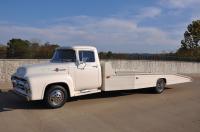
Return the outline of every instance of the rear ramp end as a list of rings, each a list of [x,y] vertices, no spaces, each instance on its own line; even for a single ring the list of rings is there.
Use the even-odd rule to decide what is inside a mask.
[[[165,77],[167,81],[167,83],[166,81],[167,85],[171,85],[176,84],[185,83],[192,82],[192,78],[190,77],[178,74],[174,74],[176,75],[165,75]]]

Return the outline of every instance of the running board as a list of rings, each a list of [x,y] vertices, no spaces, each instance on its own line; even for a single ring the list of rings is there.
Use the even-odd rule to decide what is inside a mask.
[[[85,90],[75,91],[75,94],[73,95],[77,96],[90,94],[95,93],[101,92],[101,90],[97,89],[83,89]]]

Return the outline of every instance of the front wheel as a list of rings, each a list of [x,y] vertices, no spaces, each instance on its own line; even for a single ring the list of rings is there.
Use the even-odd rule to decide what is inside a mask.
[[[65,103],[68,97],[68,96],[67,92],[65,88],[59,85],[54,85],[52,86],[46,91],[44,100],[48,107],[53,108],[57,108],[62,107]]]
[[[158,79],[157,84],[156,82],[156,87],[154,89],[155,92],[159,94],[163,92],[165,88],[166,84],[165,80],[163,79]]]

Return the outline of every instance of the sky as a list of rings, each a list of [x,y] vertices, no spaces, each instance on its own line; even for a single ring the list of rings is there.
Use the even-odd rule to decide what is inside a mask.
[[[99,51],[110,51],[124,53],[150,53],[175,52],[180,46],[180,42],[183,38],[183,35],[187,28],[187,25],[191,23],[192,21],[200,18],[200,0],[0,0],[0,44],[6,44],[11,38],[19,38],[42,43],[49,42],[58,44],[61,46],[84,45],[89,45],[97,47]]]

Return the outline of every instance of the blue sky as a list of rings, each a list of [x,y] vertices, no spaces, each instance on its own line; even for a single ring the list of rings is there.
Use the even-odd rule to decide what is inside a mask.
[[[96,46],[101,51],[127,52],[132,53],[132,52],[145,53],[156,53],[166,51],[175,51],[180,46],[180,42],[183,37],[183,34],[188,24],[200,17],[200,0],[142,0],[56,0],[13,0],[0,0],[0,43],[7,43],[12,38],[20,38],[43,43],[48,41],[48,42],[60,44],[61,46],[78,45],[89,45]]]

